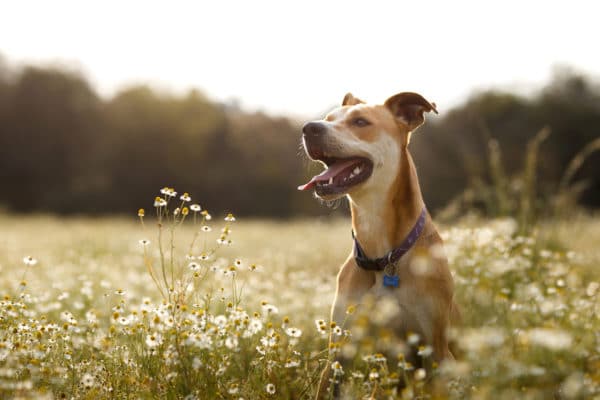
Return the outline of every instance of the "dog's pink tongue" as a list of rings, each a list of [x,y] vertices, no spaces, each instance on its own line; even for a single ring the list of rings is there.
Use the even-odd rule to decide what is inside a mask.
[[[317,182],[327,181],[332,178],[333,178],[346,168],[356,163],[356,160],[349,160],[345,161],[341,161],[337,162],[330,166],[324,171],[320,174],[314,177],[307,183],[303,185],[298,186],[298,190],[308,190],[314,187]]]

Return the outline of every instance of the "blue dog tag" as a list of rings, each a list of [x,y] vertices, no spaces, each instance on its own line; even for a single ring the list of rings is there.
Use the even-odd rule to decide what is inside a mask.
[[[395,275],[396,276],[384,275],[383,278],[383,285],[386,287],[395,287],[395,288],[399,287],[399,276]]]

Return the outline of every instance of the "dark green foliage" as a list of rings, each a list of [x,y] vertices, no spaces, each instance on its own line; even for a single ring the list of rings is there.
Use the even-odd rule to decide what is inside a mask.
[[[440,110],[443,117],[427,124],[413,136],[412,149],[425,196],[431,208],[443,207],[467,188],[474,202],[487,203],[481,190],[485,187],[497,190],[499,185],[511,185],[510,191],[503,187],[504,192],[522,192],[530,189],[522,188],[535,179],[537,207],[545,207],[558,190],[560,181],[571,159],[589,143],[600,136],[600,87],[589,79],[568,70],[558,72],[550,83],[532,98],[524,98],[513,94],[493,91],[475,94],[463,105],[447,112]],[[590,155],[577,171],[570,185],[586,179],[588,184],[580,199],[581,204],[597,208],[600,204],[600,153]],[[510,214],[511,208],[505,207],[501,198],[492,211],[483,204],[478,204],[488,213],[494,215]],[[535,150],[537,159],[534,172],[526,163],[532,161],[528,153],[528,143],[530,151]],[[544,128],[549,129],[549,136],[538,144],[534,137]]]
[[[212,101],[196,91],[177,96],[160,93],[143,86],[129,87],[109,99],[101,99],[80,74],[63,69],[27,67],[13,72],[0,59],[0,176],[3,188],[0,192],[0,205],[14,211],[44,211],[64,213],[102,213],[135,212],[142,199],[152,198],[157,188],[168,185],[199,194],[205,207],[247,215],[287,217],[285,216],[332,213],[305,193],[298,193],[295,187],[308,179],[309,169],[300,148],[300,122],[241,110]],[[511,213],[506,196],[494,207],[485,206],[486,193],[477,189],[491,185],[497,193],[502,185],[522,185],[524,166],[527,144],[542,127],[549,126],[551,134],[538,148],[535,195],[542,199],[549,198],[556,190],[567,165],[573,156],[600,133],[600,89],[587,78],[564,70],[533,99],[497,92],[479,93],[454,110],[440,110],[442,117],[431,120],[415,134],[411,146],[429,209],[441,208],[468,188],[476,195],[474,205],[491,214]],[[597,177],[600,166],[600,154],[591,154],[573,176],[573,183],[585,180],[580,199],[583,204],[596,207],[600,204],[600,188]],[[500,151],[490,152],[489,143],[496,143]]]
[[[212,102],[194,89],[182,97],[161,94],[142,86],[127,88],[108,100],[100,99],[82,77],[68,71],[51,69],[27,68],[14,76],[0,68],[0,167],[3,189],[0,193],[0,202],[15,212],[46,211],[64,213],[99,213],[134,212],[140,205],[141,199],[153,198],[157,188],[167,185],[199,194],[203,207],[249,215],[288,216],[299,213],[326,212],[310,195],[296,193],[296,186],[306,179],[306,163],[299,157],[300,125],[283,118],[272,118],[260,113],[250,114]]]

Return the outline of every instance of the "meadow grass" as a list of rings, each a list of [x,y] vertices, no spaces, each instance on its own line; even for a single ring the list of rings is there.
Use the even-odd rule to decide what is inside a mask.
[[[565,221],[544,221],[526,237],[517,235],[517,223],[512,219],[483,220],[470,217],[441,228],[456,287],[456,299],[462,310],[463,324],[451,330],[458,359],[426,371],[410,364],[382,330],[373,336],[364,330],[329,326],[328,314],[334,291],[336,271],[351,249],[349,220],[323,218],[275,222],[262,220],[228,221],[182,210],[173,218],[173,207],[161,217],[161,236],[159,240],[156,217],[144,216],[144,226],[133,218],[66,218],[47,216],[0,216],[0,358],[0,398],[237,399],[301,399],[313,396],[319,371],[328,357],[327,336],[331,330],[347,338],[340,350],[347,362],[335,366],[336,378],[343,381],[344,398],[503,399],[600,398],[600,275],[598,271],[600,218],[583,216]],[[421,346],[418,350],[422,358],[430,356],[430,349]],[[375,311],[370,320],[385,319]],[[404,389],[398,390],[398,381],[404,381]]]

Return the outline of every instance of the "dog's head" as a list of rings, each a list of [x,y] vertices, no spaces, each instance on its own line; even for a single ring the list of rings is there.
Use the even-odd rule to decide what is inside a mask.
[[[307,183],[297,189],[308,190],[314,188],[316,195],[326,200],[334,200],[347,194],[352,195],[367,191],[376,190],[380,192],[390,186],[397,175],[402,149],[407,147],[410,140],[410,134],[424,123],[424,113],[432,111],[438,113],[434,103],[430,103],[417,93],[405,92],[390,97],[383,105],[369,105],[349,93],[343,98],[342,106],[335,109],[322,120],[305,123],[303,130],[303,143],[307,154],[312,160],[321,162],[326,168],[321,174],[314,177]]]

